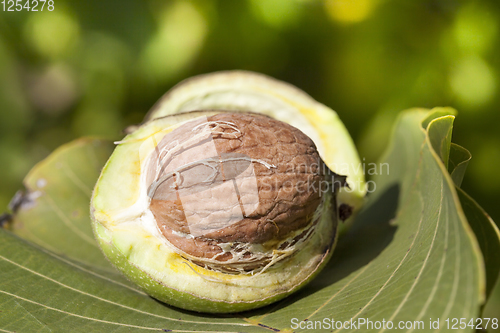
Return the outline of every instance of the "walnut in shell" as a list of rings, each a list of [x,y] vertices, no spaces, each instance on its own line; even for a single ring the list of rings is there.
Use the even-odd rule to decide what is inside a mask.
[[[104,253],[117,268],[152,296],[171,305],[200,312],[235,312],[263,306],[289,295],[310,281],[324,266],[332,253],[337,234],[338,209],[336,199],[339,189],[346,185],[346,178],[331,172],[322,160],[314,142],[298,128],[268,116],[249,112],[234,112],[206,110],[152,118],[121,141],[103,170],[94,190],[91,208],[95,235]]]

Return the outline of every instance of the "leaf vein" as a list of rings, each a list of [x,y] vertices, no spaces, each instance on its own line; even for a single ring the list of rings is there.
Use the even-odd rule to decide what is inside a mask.
[[[0,289],[0,293],[22,300],[26,302],[34,304],[50,310],[62,313],[67,315],[76,317],[87,320],[108,324],[126,327],[157,331],[165,331],[163,328],[149,327],[121,323],[104,320],[90,317],[84,316],[52,307],[20,296],[1,290]],[[212,333],[215,331],[204,331],[182,330],[177,330],[167,330],[171,332],[186,333],[195,333],[193,332],[202,333]],[[237,332],[224,332],[216,331],[222,333],[239,333]],[[1,331],[10,333],[14,333],[4,330],[0,330]]]
[[[415,243],[415,241],[417,237],[420,232],[423,219],[422,217],[421,217],[418,224],[417,233],[413,238],[413,240],[408,250],[403,257],[396,268],[391,274],[387,280],[372,298],[352,317],[353,320],[359,316],[380,294],[382,292],[398,271],[408,256]],[[342,329],[338,329],[333,333],[337,333]]]
[[[453,305],[455,304],[455,300],[458,289],[458,284],[460,279],[459,275],[460,271],[460,262],[461,258],[460,253],[460,236],[458,231],[458,227],[456,223],[454,223],[455,238],[456,242],[455,248],[457,253],[455,260],[455,268],[453,284],[452,291],[450,298],[444,313],[441,317],[443,319],[448,317]],[[442,320],[440,327],[435,331],[441,331],[442,328],[444,328],[444,320]]]
[[[56,254],[46,250],[47,249],[40,248],[42,251],[58,260],[59,260],[80,270],[100,278],[129,289],[142,295],[147,295],[147,294],[137,289],[122,283],[109,278],[98,273],[80,266],[75,263],[64,258]]]
[[[63,171],[70,180],[89,198],[90,198],[92,191],[72,170],[68,164],[64,163],[62,169]]]
[[[80,230],[75,226],[71,223],[71,221],[57,206],[54,201],[47,192],[44,196],[45,197],[50,206],[65,225],[83,240],[95,247],[97,247],[95,240]]]
[[[197,321],[181,320],[167,317],[144,311],[137,309],[118,303],[103,298],[72,287],[65,284],[26,267],[22,266],[22,265],[0,255],[0,259],[12,264],[33,274],[41,277],[63,287],[73,291],[96,299],[100,301],[114,305],[129,310],[137,312],[143,314],[159,318],[177,322],[180,321],[184,323],[201,324],[231,325],[240,326],[252,326],[251,324],[243,323],[233,323],[207,322]]]
[[[444,248],[443,255],[441,259],[440,265],[437,276],[429,297],[428,297],[424,306],[417,317],[416,321],[418,321],[423,317],[427,310],[430,305],[431,301],[433,300],[438,289],[438,286],[441,279],[447,257],[447,251],[449,235],[449,219],[447,215],[446,223],[444,244]],[[412,329],[410,332],[414,331]]]
[[[345,289],[361,275],[370,265],[371,264],[368,264],[345,285],[333,295],[323,304],[319,307],[315,311],[305,318],[305,320],[311,318],[323,308],[328,304],[339,294]]]
[[[443,196],[443,189],[445,183],[441,182],[441,188],[440,195],[441,199],[440,201],[436,224],[433,237],[427,254],[425,258],[421,268],[410,289],[405,295],[404,299],[400,303],[394,312],[388,320],[389,321],[393,321],[393,320],[402,308],[409,298],[413,291],[416,285],[419,281],[426,266],[434,245],[440,224],[440,220],[442,212]],[[380,333],[385,332],[385,328],[380,331]],[[446,252],[444,250],[444,256],[446,256]]]

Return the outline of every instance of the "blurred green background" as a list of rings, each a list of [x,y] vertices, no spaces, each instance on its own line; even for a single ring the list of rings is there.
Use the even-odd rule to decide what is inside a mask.
[[[124,127],[141,121],[146,112],[162,94],[179,81],[192,75],[227,69],[243,69],[261,72],[296,85],[338,112],[355,140],[361,156],[367,162],[374,162],[385,148],[391,127],[399,111],[412,107],[453,106],[459,111],[454,133],[454,141],[470,150],[473,156],[463,187],[500,223],[500,111],[499,83],[500,75],[500,1],[404,0],[229,0],[171,1],[91,0],[79,1],[55,0],[53,11],[33,12],[9,12],[0,10],[0,206],[5,208],[31,167],[60,145],[80,136],[93,135],[120,140]]]

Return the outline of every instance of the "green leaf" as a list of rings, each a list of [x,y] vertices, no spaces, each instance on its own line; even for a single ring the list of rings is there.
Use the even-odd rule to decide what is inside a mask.
[[[500,270],[500,233],[497,226],[482,208],[469,196],[462,190],[457,188],[457,192],[461,205],[469,223],[477,239],[483,255],[486,272],[486,296],[489,296],[497,280]],[[471,155],[469,151],[458,145],[451,143],[451,137],[454,117],[450,116],[443,116],[436,120],[431,120],[427,118],[429,127],[428,132],[432,146],[436,152],[440,154],[442,160],[447,167],[451,177],[457,187],[460,186],[464,176],[468,163],[471,159]]]
[[[90,224],[89,203],[94,184],[99,176],[101,169],[112,152],[113,146],[111,142],[89,138],[83,138],[62,146],[33,168],[23,182],[26,190],[22,197],[21,202],[14,215],[13,222],[10,227],[11,231],[23,238],[57,254],[63,254],[69,258],[94,266],[110,269],[110,265],[104,258],[94,239]]]
[[[412,110],[402,113],[395,128],[390,148],[379,163],[381,173],[375,179],[376,191],[369,196],[365,207],[348,233],[340,240],[331,262],[314,281],[298,293],[276,304],[251,312],[225,316],[209,316],[178,310],[155,301],[109,272],[102,258],[80,253],[77,249],[94,249],[83,237],[75,237],[75,232],[58,220],[57,210],[69,216],[76,206],[65,203],[80,190],[75,186],[67,189],[68,177],[64,171],[52,174],[54,185],[63,186],[59,192],[56,187],[49,192],[51,182],[47,181],[46,189],[56,205],[50,205],[43,196],[36,198],[31,209],[40,209],[40,214],[21,209],[15,217],[16,233],[30,242],[26,241],[7,231],[0,230],[0,328],[5,331],[54,332],[130,331],[239,332],[304,331],[318,320],[324,325],[330,319],[343,321],[367,318],[372,321],[391,320],[396,326],[399,321],[422,321],[423,328],[414,331],[432,331],[428,319],[439,320],[443,331],[446,318],[476,318],[498,272],[498,231],[478,205],[461,192],[457,193],[453,180],[446,168],[447,161],[453,173],[465,161],[454,157],[454,148],[450,146],[452,119],[448,108],[430,111]],[[26,179],[31,179],[43,163],[53,165],[55,160],[73,161],[84,170],[84,152],[95,149],[88,140],[58,151],[34,170]],[[45,225],[47,237],[52,237],[52,232],[64,237],[71,237],[72,252],[65,241],[43,237],[43,242],[36,242]],[[90,221],[83,219],[71,220],[80,231],[86,229]],[[85,185],[91,189],[98,175],[94,172],[94,177],[85,177]],[[81,197],[81,209],[88,207],[88,200]],[[82,180],[81,171],[75,167],[71,169]],[[333,329],[329,331],[355,331],[355,329]],[[388,174],[380,165],[388,164]],[[358,327],[357,331],[369,331],[365,327]],[[30,183],[30,190],[39,190]],[[63,230],[51,230],[52,226]]]
[[[424,119],[422,120],[421,125],[423,129],[427,130],[430,123],[434,120],[438,118],[451,116],[455,116],[457,113],[455,109],[448,107],[437,107],[430,110],[426,109],[419,108],[417,109],[413,109],[413,111],[423,112],[427,113]]]
[[[427,130],[429,139],[434,150],[439,156],[447,169],[450,153],[451,138],[452,134],[453,124],[455,117],[453,116],[444,116],[442,117],[438,117],[439,121],[434,120],[429,123]]]
[[[42,251],[36,246],[31,245],[0,228],[0,328],[8,332],[115,332],[139,330],[147,331],[178,330],[192,331],[203,327],[208,319],[191,314],[186,314],[168,308],[139,291],[96,275],[84,267],[76,265],[70,265],[48,251]],[[226,318],[218,320],[218,324],[209,325],[216,331],[240,331],[246,326],[253,326],[244,323],[238,318]]]
[[[484,263],[486,271],[486,296],[490,295],[494,287],[500,273],[500,245],[499,241],[500,235],[500,231],[494,222],[484,210],[467,194],[462,190],[457,187],[457,192],[464,212],[467,217],[468,221],[476,236],[484,258]]]
[[[448,170],[451,176],[457,187],[460,187],[466,171],[468,164],[472,157],[468,150],[458,145],[452,143],[450,149],[450,156]]]

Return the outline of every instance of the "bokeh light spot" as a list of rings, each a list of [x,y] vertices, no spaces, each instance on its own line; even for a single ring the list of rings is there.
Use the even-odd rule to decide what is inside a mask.
[[[160,19],[158,31],[151,39],[144,50],[141,61],[143,69],[147,75],[156,79],[165,80],[186,68],[195,57],[201,48],[207,33],[208,27],[205,19],[198,9],[192,3],[183,1],[177,1],[172,6],[167,6],[160,15]]]
[[[278,28],[283,28],[292,25],[298,21],[300,12],[300,3],[295,0],[250,0],[251,7],[256,17],[273,27]]]
[[[51,12],[45,11],[30,16],[25,25],[25,37],[28,43],[41,55],[50,59],[58,58],[64,55],[75,46],[79,38],[79,24],[71,17],[60,10]]]
[[[463,107],[468,108],[479,107],[491,101],[496,91],[497,86],[495,74],[488,64],[481,58],[477,56],[470,56],[460,60],[452,71],[450,78],[451,89],[456,96]]]
[[[82,64],[84,68],[82,78],[86,99],[91,100],[103,105],[108,105],[114,107],[120,104],[124,97],[126,88],[126,70],[131,67],[130,51],[126,44],[115,38],[110,34],[94,33],[88,35],[85,41],[83,54],[84,60]]]
[[[75,76],[71,67],[65,64],[56,64],[46,68],[41,74],[32,75],[28,82],[28,92],[31,102],[39,109],[50,115],[57,115],[67,110],[74,103],[78,93]]]
[[[489,10],[480,7],[476,4],[470,4],[461,8],[456,17],[453,29],[453,33],[458,45],[463,51],[481,54],[485,52],[493,43],[496,37],[498,28],[497,20]]]
[[[327,0],[325,4],[328,15],[334,20],[343,23],[355,23],[360,22],[368,18],[373,11],[375,6],[375,0]]]

